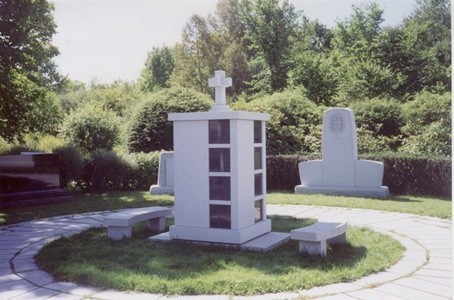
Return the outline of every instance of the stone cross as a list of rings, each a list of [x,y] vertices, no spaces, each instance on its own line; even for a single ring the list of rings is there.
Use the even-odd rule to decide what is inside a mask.
[[[215,104],[210,111],[230,111],[230,107],[226,103],[226,88],[232,86],[232,79],[228,77],[225,77],[225,71],[217,70],[214,77],[209,79],[208,82],[209,87],[215,87]]]

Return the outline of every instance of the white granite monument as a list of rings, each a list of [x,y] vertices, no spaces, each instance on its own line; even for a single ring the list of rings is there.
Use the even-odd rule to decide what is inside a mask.
[[[385,198],[389,197],[389,192],[388,187],[382,185],[384,170],[384,165],[380,162],[368,160],[358,160],[356,127],[353,110],[345,108],[330,108],[324,112],[322,135],[322,160],[316,160],[299,163],[299,173],[301,184],[295,187],[295,193],[304,194],[322,194],[346,196],[354,196],[378,198]]]
[[[209,80],[209,86],[215,88],[216,102],[209,112],[177,113],[168,114],[174,125],[174,187],[175,201],[174,210],[175,224],[171,226],[167,237],[163,235],[150,238],[157,240],[168,239],[239,245],[245,249],[261,251],[267,251],[289,240],[290,233],[271,233],[271,220],[266,218],[266,176],[265,121],[269,120],[269,114],[238,111],[232,111],[226,103],[225,88],[232,85],[231,78],[225,78],[225,71],[215,71],[215,77]]]
[[[159,164],[158,177],[158,181],[156,185],[152,185],[150,188],[150,194],[155,195],[164,195],[162,194],[174,195],[174,174],[173,167],[174,169],[173,158],[173,151],[163,151],[160,153]]]

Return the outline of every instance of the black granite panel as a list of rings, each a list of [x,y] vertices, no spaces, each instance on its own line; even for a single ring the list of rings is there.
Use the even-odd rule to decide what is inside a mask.
[[[57,154],[40,153],[40,154],[3,155],[0,155],[0,194],[27,192],[40,191],[54,189],[58,189],[60,186],[59,169],[59,155]]]

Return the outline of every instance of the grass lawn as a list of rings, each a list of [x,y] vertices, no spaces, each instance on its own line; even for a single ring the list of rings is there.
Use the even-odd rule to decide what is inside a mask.
[[[74,194],[71,201],[61,202],[63,203],[36,206],[32,206],[12,208],[0,208],[0,225],[4,225],[43,218],[61,215],[75,214],[89,212],[112,210],[126,208],[133,208],[149,206],[168,206],[173,205],[173,197],[169,196],[150,196],[148,192],[135,191],[131,192],[115,192],[92,194],[86,193]]]
[[[146,192],[135,192],[113,192],[97,194],[86,194],[88,193],[75,194],[72,201],[56,204],[45,205],[30,207],[6,208],[0,208],[0,225],[4,225],[59,215],[75,214],[79,213],[149,206],[163,206],[173,205],[173,197],[169,196],[151,196]],[[445,198],[426,197],[416,196],[394,196],[385,200],[362,198],[343,197],[314,195],[297,195],[287,192],[269,192],[267,199],[267,203],[272,204],[294,204],[324,206],[334,206],[392,211],[424,215],[448,219],[452,219],[452,204],[451,199]]]
[[[412,196],[408,195],[394,196],[387,199],[377,199],[346,197],[317,195],[304,195],[287,192],[271,192],[267,198],[267,204],[295,204],[304,205],[327,206],[331,206],[368,209],[399,212],[420,215],[436,217],[446,219],[452,219],[452,202],[450,198],[439,198],[424,196]]]
[[[404,249],[398,242],[387,236],[362,228],[350,227],[347,234],[347,244],[336,246],[329,250],[327,259],[302,255],[297,252],[297,241],[292,241],[268,253],[254,253],[216,247],[174,242],[167,243],[151,242],[146,239],[151,234],[144,225],[137,224],[134,228],[132,239],[117,241],[108,240],[105,228],[91,229],[72,237],[59,239],[44,247],[37,256],[38,265],[53,274],[59,280],[75,282],[101,288],[167,294],[216,294],[251,295],[284,291],[294,291],[337,282],[347,282],[381,270],[398,261]],[[295,219],[288,217],[273,217],[272,224],[275,231],[287,231],[312,224],[314,220]]]

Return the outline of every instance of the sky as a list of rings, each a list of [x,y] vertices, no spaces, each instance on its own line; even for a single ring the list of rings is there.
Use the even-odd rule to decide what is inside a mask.
[[[54,59],[59,71],[71,79],[87,83],[94,81],[101,83],[111,83],[116,80],[133,81],[138,79],[147,57],[147,53],[155,47],[171,46],[180,41],[183,27],[193,14],[198,14],[205,17],[215,12],[217,0],[50,0],[55,4],[54,18],[57,25],[57,33],[54,37],[53,42],[58,48],[61,54]],[[295,7],[311,20],[317,19],[323,24],[331,28],[335,26],[337,20],[344,20],[349,17],[352,11],[351,6],[366,2],[362,0],[289,0]],[[400,24],[404,18],[410,15],[414,8],[416,0],[376,0],[380,7],[384,9],[384,25],[394,26]]]

